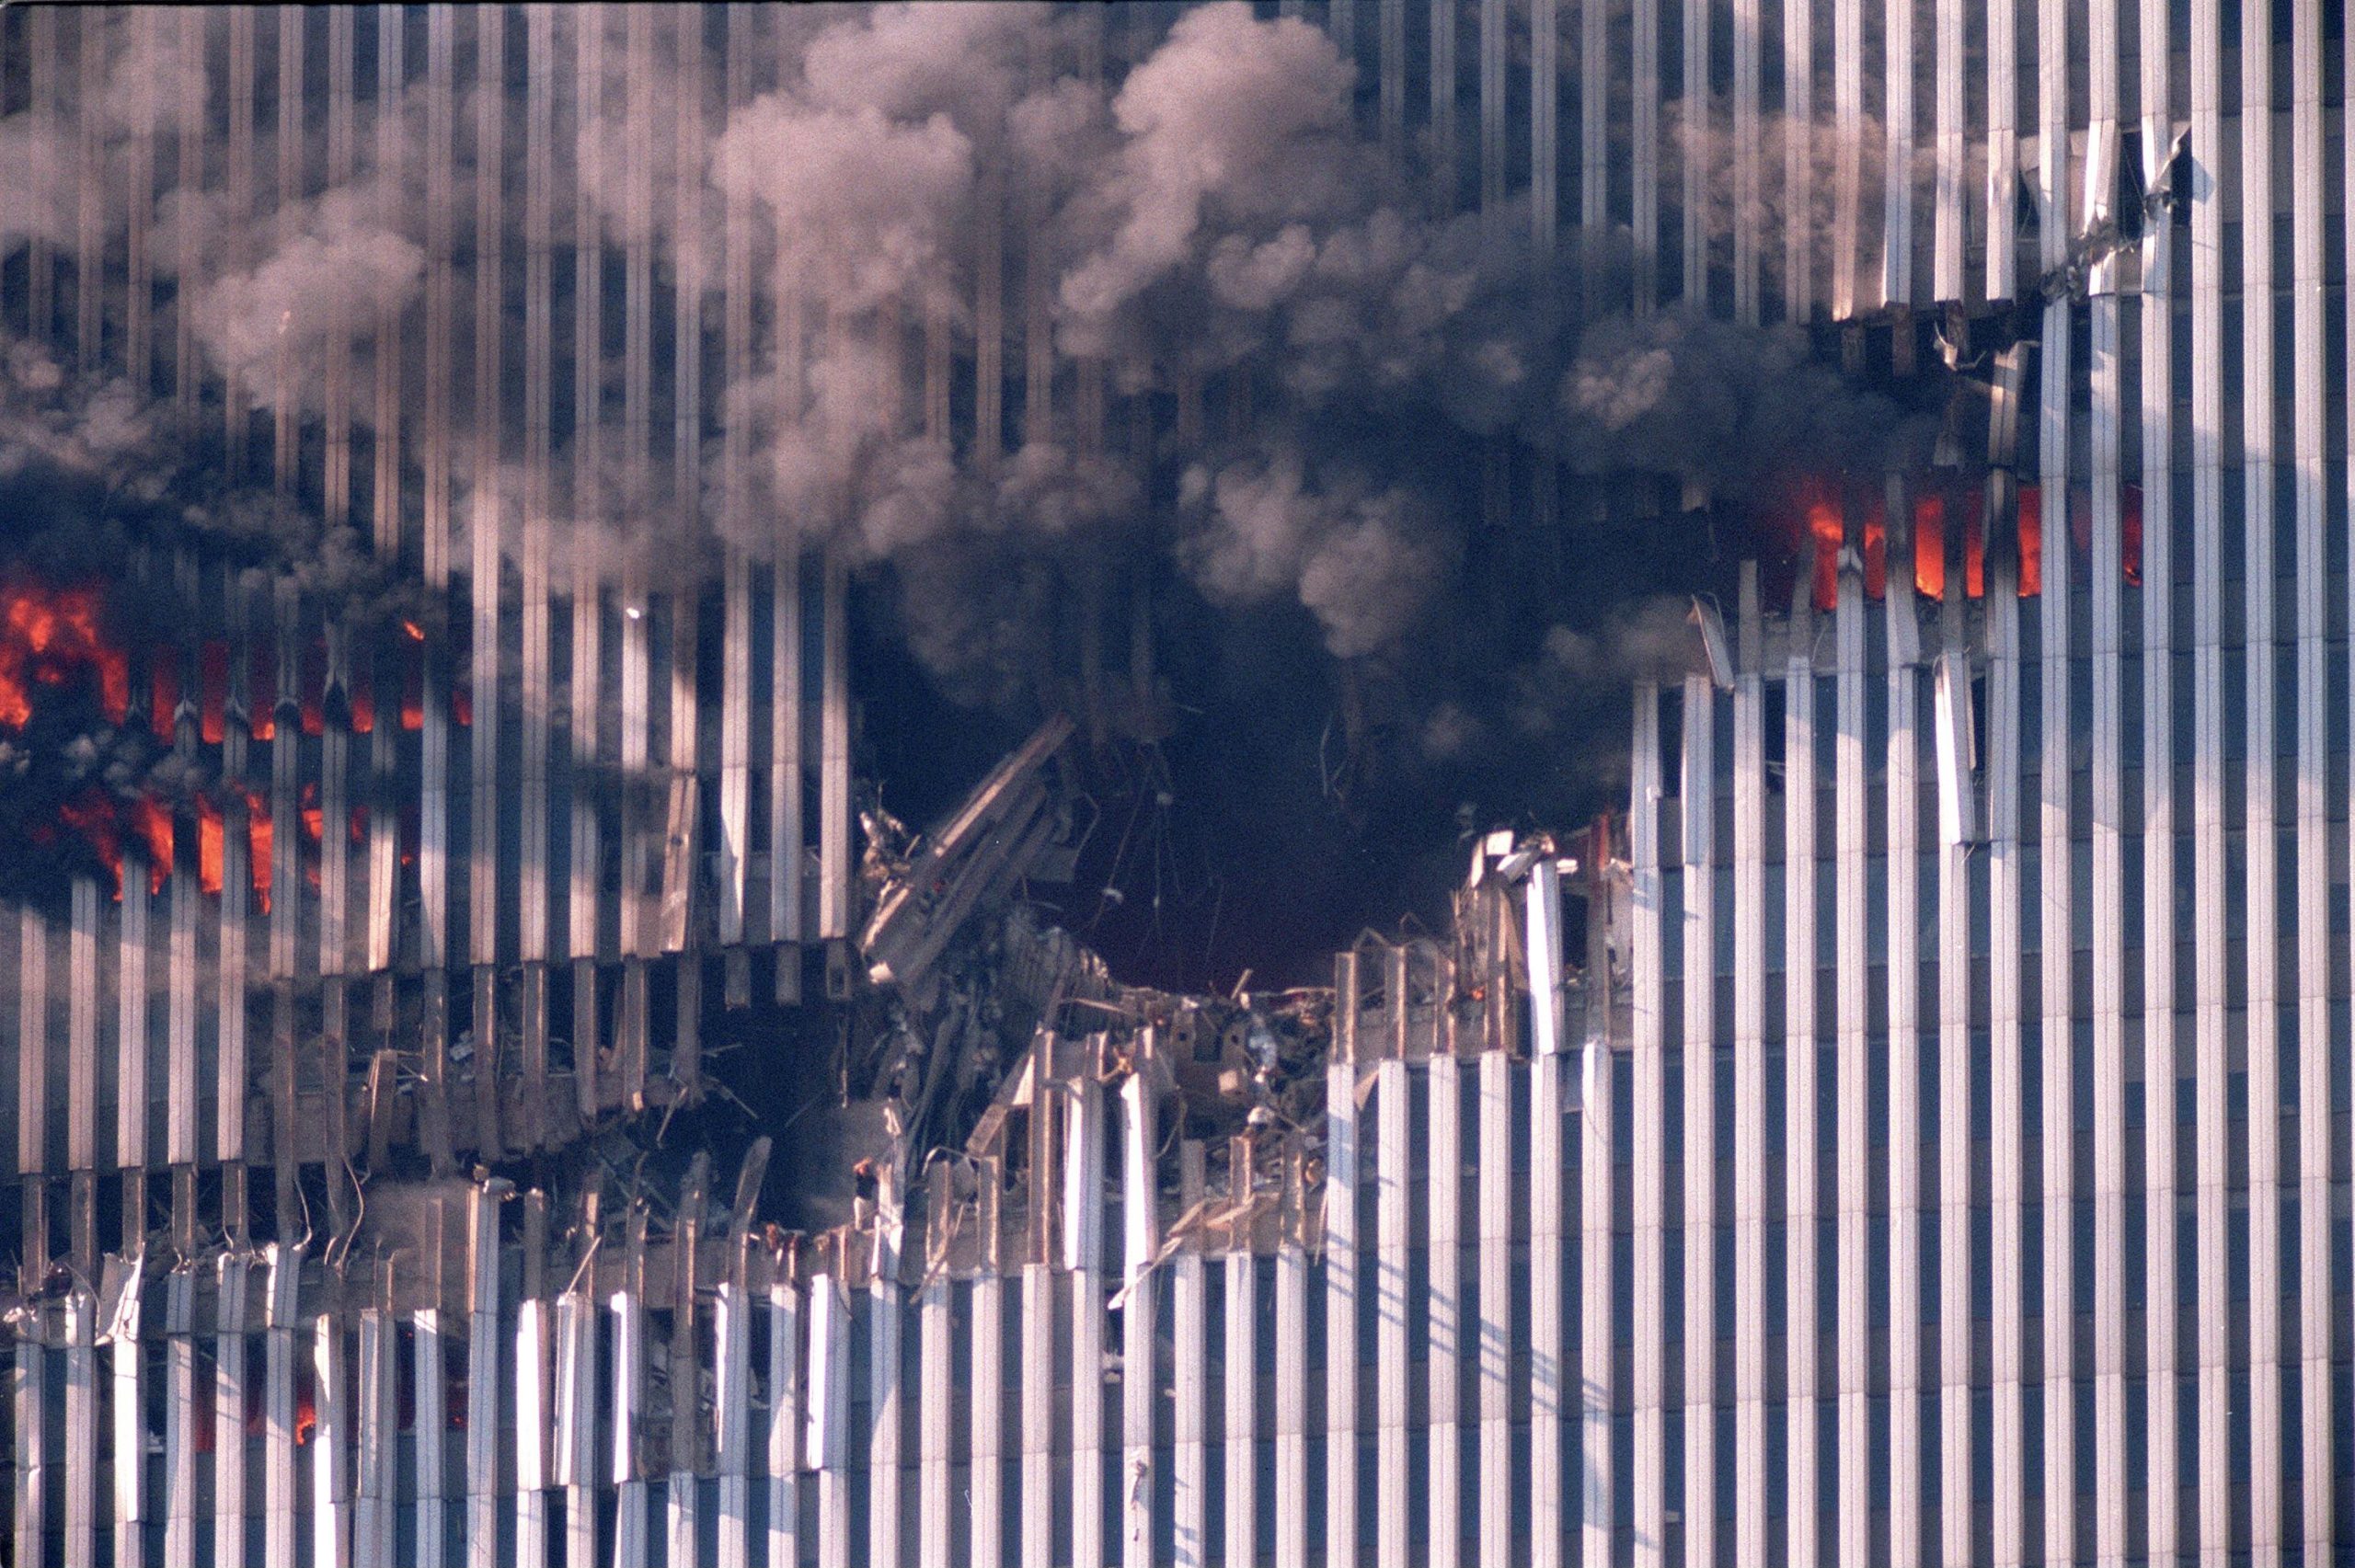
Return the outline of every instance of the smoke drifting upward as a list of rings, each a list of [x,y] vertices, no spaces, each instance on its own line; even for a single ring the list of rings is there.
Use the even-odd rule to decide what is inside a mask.
[[[700,290],[715,323],[726,248],[759,293],[752,353],[720,386],[706,355],[703,429],[651,441],[650,467],[703,475],[700,513],[654,521],[660,475],[628,469],[597,401],[553,416],[571,552],[693,575],[726,544],[845,553],[890,642],[868,668],[908,657],[981,734],[1066,695],[1073,601],[1109,579],[1147,584],[1159,680],[1182,720],[1167,749],[1206,856],[1234,871],[1227,831],[1381,862],[1316,897],[1348,924],[1397,903],[1396,880],[1463,801],[1488,816],[1583,814],[1608,798],[1647,595],[1710,586],[1720,570],[1695,519],[1631,521],[1627,499],[1681,481],[1720,499],[1720,525],[1742,524],[1740,493],[1783,472],[1881,467],[1927,440],[1922,418],[1814,362],[1803,334],[1670,311],[1628,315],[1625,242],[1534,247],[1525,211],[1435,212],[1357,123],[1354,70],[1319,29],[1227,0],[1185,11],[1157,38],[1123,14],[1108,60],[1104,15],[1035,5],[727,13],[728,47],[758,56],[729,103],[715,30],[584,9],[557,18],[554,245],[653,254],[659,290]],[[505,20],[510,76],[435,109],[413,43],[403,80],[378,82],[345,174],[253,223],[236,170],[167,178],[213,26],[121,16],[85,35],[104,50],[106,106],[75,133],[29,110],[0,121],[23,200],[0,214],[0,240],[75,241],[73,194],[94,161],[118,214],[139,170],[166,175],[140,219],[150,264],[174,284],[211,397],[304,401],[332,361],[368,373],[379,322],[396,324],[406,394],[419,376],[434,253],[527,255],[527,201],[476,202],[482,179],[522,189],[526,135],[511,130],[478,165],[479,91],[512,93],[524,28]],[[354,530],[228,479],[221,453],[130,385],[74,383],[18,349],[0,393],[0,464],[20,558],[75,582],[75,553],[204,535],[242,564],[366,614],[396,601],[394,582]],[[931,699],[879,689],[868,714],[879,773],[909,772],[912,815],[962,784],[920,737]],[[555,274],[560,321],[598,305],[607,338],[583,385],[618,381],[617,327],[659,314],[611,266]],[[1563,524],[1499,529],[1497,476],[1544,468]],[[1233,971],[1245,947],[1209,941],[1184,963]],[[461,441],[453,482],[513,491],[511,473],[472,473]],[[456,560],[473,509],[452,509]],[[476,229],[495,210],[517,233]]]

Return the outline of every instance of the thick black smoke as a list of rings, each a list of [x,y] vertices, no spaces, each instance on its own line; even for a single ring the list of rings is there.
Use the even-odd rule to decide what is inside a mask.
[[[872,762],[918,817],[979,770],[949,766],[944,723],[978,753],[1070,692],[1072,606],[1092,584],[1146,585],[1172,729],[1157,754],[1104,760],[1106,873],[1121,896],[1089,910],[1143,962],[1198,979],[1249,963],[1251,911],[1314,910],[1315,931],[1255,933],[1261,950],[1313,951],[1454,869],[1456,819],[1583,814],[1610,800],[1624,765],[1626,681],[1682,668],[1660,606],[1722,582],[1755,494],[1786,472],[1883,467],[1925,440],[1924,420],[1824,367],[1797,329],[1747,327],[1675,309],[1635,315],[1624,240],[1537,249],[1524,211],[1436,212],[1357,124],[1352,68],[1317,28],[1220,0],[1145,38],[1133,17],[1042,6],[893,6],[771,16],[779,74],[719,124],[700,167],[675,159],[674,116],[719,68],[681,57],[680,29],[654,28],[655,72],[635,72],[624,18],[590,8],[559,17],[558,69],[596,32],[604,109],[560,150],[559,247],[593,221],[608,246],[651,246],[661,276],[716,287],[726,214],[749,214],[754,282],[776,304],[758,361],[717,394],[717,409],[751,441],[750,487],[725,486],[721,443],[670,456],[703,468],[707,516],[657,525],[593,419],[559,429],[559,466],[595,474],[565,501],[568,556],[692,574],[722,539],[760,551],[828,545],[862,568]],[[431,106],[412,80],[355,148],[353,177],[261,226],[229,212],[217,178],[160,197],[150,214],[149,254],[184,300],[206,371],[257,400],[312,397],[332,350],[364,358],[379,323],[398,323],[414,375],[427,242],[439,224],[475,245],[472,176],[495,172],[521,189],[512,131],[498,172],[461,166],[440,212],[423,178]],[[0,472],[50,495],[35,539],[205,536],[327,600],[368,609],[394,593],[354,533],[218,480],[217,449],[165,422],[139,390],[32,384],[55,372],[17,368],[0,415]],[[201,80],[203,28],[121,16],[89,31],[109,52],[98,164],[112,193]],[[982,333],[1056,375],[1049,423],[1031,426],[1010,386],[999,432],[962,405],[944,429],[915,409],[914,342],[929,335],[971,364]],[[24,113],[0,122],[29,195],[0,230],[71,245],[76,139]],[[1085,375],[1125,409],[1099,452],[1072,409]],[[1228,414],[1180,443],[1166,434],[1214,385]],[[1843,148],[1768,138],[1773,158],[1834,168]],[[1731,200],[1721,147],[1692,133],[1713,200]],[[1541,527],[1517,516],[1545,466],[1555,509]],[[1810,230],[1832,220],[1822,204],[1765,216]],[[1009,258],[994,292],[982,292],[984,253]],[[513,474],[465,472],[458,484],[515,487]],[[1203,933],[1172,958],[1165,924]],[[607,267],[608,323],[625,308]]]

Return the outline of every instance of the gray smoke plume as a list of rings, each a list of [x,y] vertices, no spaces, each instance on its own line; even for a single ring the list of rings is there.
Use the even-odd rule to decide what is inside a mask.
[[[608,254],[603,279],[557,269],[559,320],[596,291],[611,338],[628,306],[617,254],[650,258],[657,286],[718,292],[730,215],[748,217],[758,350],[706,404],[745,443],[673,449],[662,411],[647,464],[591,408],[557,432],[565,558],[693,581],[725,543],[764,553],[824,545],[888,586],[900,641],[960,700],[1012,705],[1048,688],[1058,658],[1054,606],[1106,565],[1186,584],[1210,621],[1255,627],[1278,610],[1349,670],[1354,727],[1394,729],[1430,760],[1474,757],[1497,740],[1559,729],[1524,687],[1599,692],[1626,678],[1621,662],[1571,658],[1542,629],[1579,617],[1537,605],[1509,638],[1466,630],[1467,602],[1493,591],[1498,533],[1481,528],[1494,471],[1558,464],[1561,519],[1584,520],[1662,477],[1724,496],[1781,470],[1878,467],[1927,444],[1922,420],[1815,359],[1794,328],[1753,328],[1674,308],[1637,315],[1625,236],[1531,244],[1527,211],[1432,208],[1422,171],[1396,168],[1359,124],[1354,71],[1323,30],[1229,0],[1182,10],[1158,37],[1124,14],[1108,58],[1102,16],[1059,6],[886,6],[729,14],[775,47],[775,73],[723,116],[710,113],[700,167],[676,134],[681,113],[709,114],[718,58],[668,16],[582,7],[556,16],[556,70],[570,82],[586,44],[600,60],[557,115],[553,237],[560,252],[593,223]],[[414,61],[406,84],[378,96],[351,147],[349,175],[258,219],[233,207],[224,169],[182,185],[176,130],[195,105],[213,18],[122,11],[94,21],[105,105],[0,119],[0,150],[18,200],[0,205],[0,245],[32,236],[71,251],[94,200],[118,225],[135,189],[147,258],[187,312],[206,395],[222,382],[261,404],[316,400],[331,357],[365,375],[379,322],[399,333],[407,395],[423,365],[420,308],[435,235],[479,256],[494,239],[510,265],[527,250],[521,116],[510,114],[496,166],[477,166],[475,86],[431,104]],[[0,475],[79,475],[54,532],[163,544],[204,534],[240,563],[367,610],[397,596],[352,532],[224,475],[217,438],[201,437],[155,406],[146,387],[83,382],[15,357],[0,392]],[[1832,174],[1852,165],[1875,183],[1881,136],[1868,126],[1853,145],[1768,118],[1760,149],[1767,233],[1829,227]],[[1581,579],[1610,610],[1560,628],[1563,638],[1626,642],[1615,611],[1691,567],[1668,526],[1603,538],[1574,520],[1559,554],[1621,550],[1645,557],[1626,585],[1598,568]],[[1662,127],[1700,173],[1713,233],[1737,191],[1722,105],[1704,131]],[[456,559],[467,560],[465,490],[484,485],[513,516],[526,489],[511,452],[478,473],[470,440],[454,455]],[[946,419],[918,389],[987,360],[1002,366],[995,429],[959,402]],[[1074,408],[1093,381],[1143,411],[1099,451]],[[1207,384],[1228,399],[1212,438],[1169,442],[1172,406],[1198,417]],[[477,235],[477,182],[505,180],[515,233]],[[1792,154],[1818,172],[1805,210],[1782,209],[1778,172]],[[438,114],[457,166],[438,187],[425,176]],[[704,478],[700,516],[672,504],[680,472]],[[274,153],[258,136],[260,201],[275,189]]]

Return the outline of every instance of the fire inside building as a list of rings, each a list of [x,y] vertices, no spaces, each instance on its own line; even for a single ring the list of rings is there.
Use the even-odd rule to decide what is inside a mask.
[[[103,1564],[1710,1564],[2343,1562],[2355,1532],[2350,956],[2347,29],[2329,0],[1234,1],[1206,6],[35,8],[0,10],[0,1533],[18,1563]],[[1210,799],[1208,883],[1174,823]]]

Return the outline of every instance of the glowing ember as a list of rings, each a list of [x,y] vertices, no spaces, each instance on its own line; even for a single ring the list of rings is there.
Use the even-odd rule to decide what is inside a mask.
[[[423,642],[425,635],[422,628],[414,621],[403,620],[401,624],[403,629],[409,638],[415,641]]]
[[[58,590],[17,579],[0,583],[0,727],[20,730],[31,720],[35,686],[62,687],[77,680],[95,680],[108,721],[121,724],[130,709],[128,656],[107,641],[99,629],[98,589],[86,587]]]

